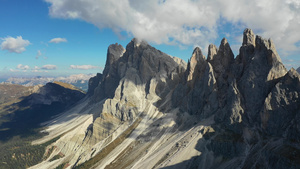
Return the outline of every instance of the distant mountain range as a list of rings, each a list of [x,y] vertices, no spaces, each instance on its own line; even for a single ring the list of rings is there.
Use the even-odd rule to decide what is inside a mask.
[[[88,89],[88,82],[91,77],[96,76],[93,74],[74,74],[76,75],[72,75],[65,77],[44,77],[40,76],[28,78],[18,77],[13,77],[8,79],[4,82],[1,83],[16,84],[26,86],[45,85],[46,83],[55,81],[67,83],[71,84],[80,89],[84,91],[87,91]]]

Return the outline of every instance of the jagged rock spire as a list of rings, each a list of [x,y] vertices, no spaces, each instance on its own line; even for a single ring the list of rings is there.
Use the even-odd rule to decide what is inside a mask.
[[[219,47],[219,49],[218,51],[215,45],[210,45],[208,51],[208,59],[207,59],[212,65],[217,77],[224,72],[229,69],[230,65],[233,63],[234,59],[234,55],[226,38],[223,38]]]
[[[217,47],[213,44],[210,44],[208,48],[208,54],[207,61],[212,61],[213,60],[215,55],[216,55],[218,51]]]
[[[245,45],[251,45],[255,46],[255,35],[251,29],[247,28],[244,30],[243,37],[243,45],[242,43],[243,47]]]
[[[190,61],[192,65],[197,64],[199,62],[201,63],[205,61],[205,57],[202,53],[201,49],[198,47],[197,46],[194,50],[191,58]]]
[[[125,50],[122,45],[121,45],[117,43],[115,44],[113,44],[108,47],[107,56],[106,65],[110,65],[122,56],[122,55],[125,51]]]
[[[106,76],[106,75],[109,71],[110,67],[111,68],[110,64],[111,65],[115,62],[122,56],[125,51],[124,47],[121,45],[117,43],[115,44],[113,44],[108,47],[107,54],[107,58],[105,68],[103,72],[104,75]]]
[[[228,42],[226,38],[223,38],[220,45],[218,53],[219,58],[217,59],[220,59],[223,64],[225,68],[228,68],[231,63],[232,63],[234,59],[234,55]]]
[[[201,49],[198,47],[197,46],[194,50],[190,60],[189,59],[188,68],[187,73],[188,71],[187,81],[191,81],[194,77],[195,75],[194,73],[196,69],[197,71],[197,67],[205,67],[205,64],[203,63],[206,63],[205,57],[202,53]]]

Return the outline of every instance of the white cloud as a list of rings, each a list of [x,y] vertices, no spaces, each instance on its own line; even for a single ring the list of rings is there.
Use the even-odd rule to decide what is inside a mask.
[[[11,69],[9,69],[11,73],[12,72],[19,72],[19,70]]]
[[[48,71],[44,70],[45,71],[41,70],[37,70],[35,69],[30,72],[37,73],[48,73]]]
[[[38,59],[42,54],[40,50],[37,51],[36,59]]]
[[[23,70],[27,70],[31,68],[27,65],[25,65],[19,64],[18,66],[17,64],[17,69]]]
[[[88,65],[70,65],[70,69],[79,69],[83,70],[94,69],[100,69],[102,68],[98,66]]]
[[[23,36],[17,36],[17,38],[15,38],[8,36],[10,37],[2,38],[0,39],[4,42],[1,43],[1,49],[3,50],[7,50],[12,53],[21,53],[25,51],[26,50],[25,47],[31,44],[28,40],[25,40],[21,37]]]
[[[51,66],[53,67],[53,66],[57,67],[54,65],[48,66],[50,65],[44,65],[47,66],[43,68],[42,66],[42,69],[46,69],[45,70],[41,70],[41,68],[40,67],[36,66],[34,66],[34,67],[31,71],[31,72],[38,73],[47,73],[48,71],[47,70],[52,70],[48,68],[51,68]]]
[[[54,38],[50,40],[49,43],[56,43],[67,42],[67,39],[65,38]]]
[[[110,28],[117,33],[124,31],[133,36],[142,39],[160,44],[193,45],[198,45],[205,47],[219,36],[218,32],[223,29],[223,23],[227,23],[238,27],[234,29],[242,29],[236,32],[240,34],[245,27],[252,28],[257,33],[267,38],[271,37],[279,48],[286,50],[299,50],[299,46],[295,44],[300,41],[299,27],[300,29],[300,4],[299,0],[229,0],[225,1],[221,0],[188,0],[184,1],[180,0],[160,0],[156,1],[142,0],[91,0],[87,1],[77,0],[45,0],[51,4],[49,12],[52,17],[75,19],[80,19],[93,24],[100,28]],[[231,33],[231,37],[238,36]]]
[[[55,65],[45,65],[41,67],[41,69],[48,70],[53,70],[57,69],[57,66]]]

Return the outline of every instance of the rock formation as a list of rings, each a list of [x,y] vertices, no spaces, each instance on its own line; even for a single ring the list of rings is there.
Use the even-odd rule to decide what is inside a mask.
[[[46,167],[54,168],[61,164],[71,167],[86,168],[230,168],[299,168],[300,149],[299,145],[300,137],[300,97],[300,89],[299,74],[293,69],[287,71],[276,51],[274,43],[254,34],[252,30],[246,29],[243,35],[243,42],[238,56],[234,57],[228,41],[224,38],[218,48],[214,45],[209,45],[207,60],[199,48],[195,48],[187,64],[182,60],[165,54],[149,45],[145,42],[134,39],[124,49],[121,45],[115,44],[109,46],[106,65],[103,74],[99,74],[90,80],[88,95],[83,101],[54,120],[45,131],[49,132],[48,136],[34,143],[42,143],[60,135],[65,134],[52,145],[55,149],[49,158],[32,168]],[[52,162],[48,160],[60,152],[64,157]],[[63,130],[55,129],[55,125],[60,126]]]

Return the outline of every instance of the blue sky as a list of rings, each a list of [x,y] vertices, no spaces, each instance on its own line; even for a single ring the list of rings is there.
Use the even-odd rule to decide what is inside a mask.
[[[211,1],[207,0],[189,0],[184,2],[177,0],[156,1],[142,0],[126,0],[122,1],[112,0],[92,0],[88,1],[72,0],[0,0],[0,78],[14,76],[61,76],[82,73],[94,73],[101,72],[105,64],[107,48],[111,43],[118,43],[124,46],[134,37],[146,40],[153,46],[170,55],[179,57],[187,61],[195,46],[200,46],[206,55],[209,42],[218,45],[223,37],[227,38],[235,54],[238,54],[238,50],[241,43],[242,32],[247,27],[252,28],[255,33],[267,38],[272,38],[285,65],[289,68],[300,66],[300,37],[299,33],[300,25],[300,2],[296,0],[263,0],[250,2],[245,0],[229,0],[225,3],[220,0]],[[50,43],[56,37],[56,42],[63,41],[59,43]]]

